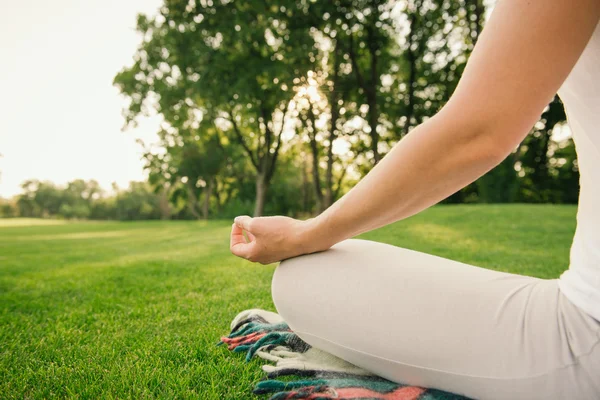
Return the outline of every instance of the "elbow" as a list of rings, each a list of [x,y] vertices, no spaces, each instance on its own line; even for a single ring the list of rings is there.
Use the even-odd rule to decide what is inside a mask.
[[[484,130],[474,141],[482,157],[493,167],[499,164],[511,154],[515,151],[520,142],[508,139],[505,131],[498,131],[497,128],[489,128],[491,129]]]
[[[457,108],[455,104],[442,110],[438,114],[443,114],[443,124],[457,127],[455,139],[459,142],[461,147],[467,151],[476,161],[488,165],[492,168],[500,163],[508,156],[515,151],[530,129],[526,121],[516,121],[511,117],[494,115],[493,111],[488,113],[476,112],[469,112],[469,107],[461,106]]]

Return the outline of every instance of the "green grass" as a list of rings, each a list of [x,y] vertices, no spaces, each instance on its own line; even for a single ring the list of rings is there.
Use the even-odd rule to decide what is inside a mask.
[[[251,385],[263,376],[257,360],[246,364],[242,356],[215,345],[237,312],[249,308],[274,309],[270,296],[270,281],[275,265],[252,264],[230,254],[228,244],[231,221],[189,222],[140,222],[132,223],[98,222],[65,223],[34,220],[0,220],[0,398],[154,398],[251,399]],[[419,250],[488,268],[546,278],[558,277],[568,264],[568,253],[575,226],[576,207],[570,206],[550,206],[508,205],[504,206],[438,206],[412,218],[360,236],[365,238]]]

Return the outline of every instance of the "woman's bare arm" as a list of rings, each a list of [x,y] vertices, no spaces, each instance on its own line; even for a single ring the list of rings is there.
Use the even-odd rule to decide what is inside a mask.
[[[499,0],[469,60],[455,93],[439,113],[413,130],[402,140],[350,191],[319,216],[311,220],[307,234],[314,243],[322,242],[326,248],[342,240],[408,217],[440,201],[475,180],[501,162],[522,141],[566,78],[588,42],[600,17],[600,0]]]

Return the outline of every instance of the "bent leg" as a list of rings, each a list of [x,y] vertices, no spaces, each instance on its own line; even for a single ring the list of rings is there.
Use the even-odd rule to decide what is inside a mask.
[[[573,306],[559,291],[556,280],[545,280],[484,269],[435,256],[367,240],[349,239],[335,245],[327,251],[305,255],[285,260],[278,266],[273,277],[272,294],[277,310],[299,336],[308,343],[395,382],[445,390],[475,398],[492,399],[600,398],[600,384],[597,375],[600,368],[600,323]]]

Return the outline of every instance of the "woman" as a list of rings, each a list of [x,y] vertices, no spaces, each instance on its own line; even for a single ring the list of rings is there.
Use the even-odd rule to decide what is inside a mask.
[[[401,140],[352,190],[319,216],[304,222],[286,217],[236,218],[231,232],[231,253],[262,264],[283,260],[274,273],[272,292],[276,308],[289,325],[306,342],[393,381],[439,389],[483,399],[600,399],[600,0],[499,0],[470,58],[457,89],[444,108]],[[489,270],[406,249],[351,237],[416,214],[469,184],[501,162],[521,142],[557,91],[565,105],[577,150],[581,177],[577,227],[571,250],[570,268],[558,279],[546,280]],[[244,241],[242,230],[247,231],[251,242]]]

